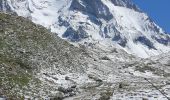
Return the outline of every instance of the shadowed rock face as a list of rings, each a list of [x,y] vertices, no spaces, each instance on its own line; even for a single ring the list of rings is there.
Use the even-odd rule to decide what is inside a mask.
[[[153,44],[149,39],[144,36],[140,36],[133,41],[135,42],[139,42],[144,45],[145,45],[150,49],[156,49]]]
[[[125,38],[123,38],[119,35],[121,34],[118,34],[114,36],[112,40],[118,43],[120,46],[125,47],[127,43],[127,39]]]
[[[71,6],[70,5],[70,10],[76,10],[81,11],[86,14],[90,16],[89,17],[103,18],[103,19],[108,21],[113,18],[113,15],[110,13],[109,9],[106,5],[105,6],[101,0],[73,0]]]
[[[158,42],[165,45],[168,45],[170,41],[170,37],[168,36],[164,37],[160,37],[152,36],[153,40],[154,39]]]
[[[6,0],[0,0],[0,11],[11,12],[11,9]]]
[[[141,11],[140,10],[136,5],[131,2],[131,0],[111,0],[112,3],[117,6],[121,6],[126,7],[137,11]]]
[[[87,32],[86,34],[86,30],[85,32],[82,27],[78,27],[80,28],[78,30],[74,30],[74,29],[70,27],[70,29],[69,27],[63,35],[62,34],[63,37],[68,39],[73,42],[76,42],[88,37]]]

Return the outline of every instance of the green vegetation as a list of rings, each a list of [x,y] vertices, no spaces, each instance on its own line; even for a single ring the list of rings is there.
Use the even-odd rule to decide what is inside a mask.
[[[61,39],[56,35],[50,32],[45,28],[39,25],[37,25],[33,23],[29,20],[21,17],[11,15],[0,13],[0,76],[0,95],[5,95],[9,97],[18,98],[23,97],[24,94],[32,93],[29,95],[35,94],[39,95],[38,91],[42,88],[40,80],[36,78],[36,74],[40,72],[42,68],[43,69],[49,69],[54,66],[54,63],[56,65],[58,69],[62,69],[66,72],[69,71],[75,71],[75,72],[79,70],[83,71],[82,65],[78,58],[80,58],[80,50],[74,47],[67,42]],[[20,92],[20,91],[25,91],[21,93]],[[44,91],[49,91],[45,89]]]
[[[16,75],[10,74],[9,74],[3,78],[0,78],[0,82],[2,83],[2,81],[10,82],[12,86],[13,85],[19,85],[20,87],[28,85],[29,81],[31,80],[31,76],[29,74],[25,74],[21,73]],[[1,75],[1,77],[2,77],[2,76]]]

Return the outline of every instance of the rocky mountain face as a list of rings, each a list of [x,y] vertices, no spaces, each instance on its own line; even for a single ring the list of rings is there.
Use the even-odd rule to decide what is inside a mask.
[[[145,58],[163,53],[170,51],[169,42],[170,44],[170,36],[167,34],[158,26],[143,12],[130,0],[71,0],[16,0],[18,1],[10,0],[2,0],[1,7],[1,11],[11,11],[16,13],[20,16],[22,16],[30,19],[34,22],[38,24],[42,25],[59,35],[59,37],[66,39],[71,42],[85,44],[83,43],[104,44],[108,46],[108,47],[113,45],[118,48],[122,49],[131,54],[135,55],[139,57]]]
[[[10,12],[11,10],[10,6],[9,6],[7,1],[5,0],[1,0],[0,3],[0,10],[4,12]]]
[[[170,36],[167,34],[158,26],[144,13],[135,5],[129,0],[1,0],[0,3],[1,11],[6,12],[4,13],[11,12],[8,14],[0,13],[0,98],[13,99],[27,99],[66,100],[116,100],[114,99],[127,100],[131,99],[140,100],[151,99],[169,100],[170,94],[170,68],[170,57],[169,48]],[[155,56],[144,59],[139,57],[148,57],[154,55],[161,54],[161,56]]]

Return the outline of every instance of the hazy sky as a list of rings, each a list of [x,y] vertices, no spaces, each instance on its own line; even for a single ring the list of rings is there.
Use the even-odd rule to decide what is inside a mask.
[[[133,0],[135,4],[137,4],[139,8],[140,8],[150,16],[155,22],[157,24],[161,27],[167,32],[170,33],[170,0]]]

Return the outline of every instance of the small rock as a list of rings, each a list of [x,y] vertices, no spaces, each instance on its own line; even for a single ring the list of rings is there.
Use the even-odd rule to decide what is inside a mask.
[[[67,88],[66,91],[68,92],[72,92],[74,90],[71,88]]]
[[[106,56],[102,57],[101,56],[100,60],[110,60],[110,58]]]
[[[168,81],[166,81],[166,85],[170,85],[170,82]]]
[[[62,87],[60,87],[59,86],[58,91],[65,93],[63,94],[66,94],[73,91],[73,89],[72,88],[68,88],[66,89]]]
[[[129,86],[127,83],[121,82],[120,84],[119,82],[118,88],[122,89],[123,88]]]
[[[77,94],[72,92],[70,94],[69,92],[69,97],[75,96]]]
[[[54,97],[50,97],[50,100],[62,100],[64,98],[64,94],[60,92],[58,92]]]
[[[118,87],[121,88],[123,88],[122,84],[120,83]]]
[[[142,100],[149,100],[146,98],[142,98]]]
[[[103,81],[99,78],[93,75],[89,74],[88,77],[98,82],[102,82]]]
[[[58,87],[58,91],[65,93],[67,92],[65,88],[61,87]]]
[[[97,61],[95,58],[94,61]]]
[[[50,77],[50,75],[46,73],[43,73],[45,76]]]
[[[96,79],[97,82],[104,82],[100,79]]]
[[[65,80],[69,80],[70,79],[67,75],[65,78]]]
[[[76,88],[78,86],[74,85],[72,86],[70,87],[72,88]]]
[[[154,96],[150,95],[148,95],[149,98],[150,96],[150,98]]]
[[[110,52],[113,53],[118,53],[117,49],[114,49]]]
[[[58,80],[58,78],[56,77],[51,77],[55,80]]]

